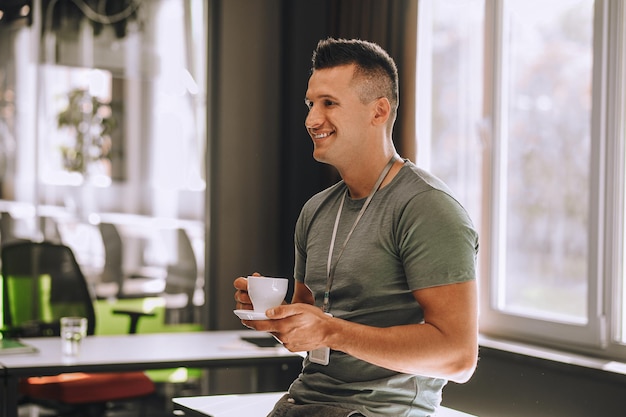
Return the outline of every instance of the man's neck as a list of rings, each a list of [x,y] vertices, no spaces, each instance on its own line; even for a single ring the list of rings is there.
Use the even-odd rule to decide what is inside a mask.
[[[355,166],[341,173],[344,181],[349,190],[349,194],[352,199],[359,199],[367,197],[371,192],[379,176],[390,159],[386,159],[382,163],[378,162],[374,164],[361,165]],[[396,175],[402,165],[402,160],[398,156],[394,154],[394,163],[391,169],[382,182],[380,188],[386,186]]]

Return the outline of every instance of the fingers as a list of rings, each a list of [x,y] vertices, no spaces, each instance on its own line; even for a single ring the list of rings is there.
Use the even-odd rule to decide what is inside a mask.
[[[242,276],[237,278],[232,282],[234,286],[237,290],[246,291],[248,287],[247,278]],[[261,274],[257,272],[253,272],[252,276],[261,276]]]
[[[298,306],[294,305],[288,305],[290,306],[284,305],[286,306],[280,306],[274,307],[268,310],[265,314],[271,319],[282,319],[298,314],[302,313],[298,310]]]
[[[267,316],[272,319],[282,319],[287,318],[293,316],[302,315],[308,312],[313,314],[317,316],[322,316],[323,314],[321,308],[302,303],[295,303],[293,304],[286,304],[279,306],[274,307],[270,309],[266,312]]]
[[[245,291],[247,291],[248,284],[247,283],[247,279],[244,277],[237,277],[233,282],[234,287],[238,290]]]
[[[282,343],[284,347],[293,352],[305,351],[315,349],[324,345],[324,338],[328,333],[328,329],[331,324],[330,320],[335,320],[323,312],[321,308],[307,304],[301,303],[286,305],[274,307],[268,310],[266,314],[270,320],[264,321],[259,321],[254,323],[255,330],[269,332]]]
[[[247,279],[244,277],[239,277],[234,280],[233,284],[236,289],[234,296],[236,303],[236,309],[252,309],[252,303],[248,294],[247,289],[248,288]]]

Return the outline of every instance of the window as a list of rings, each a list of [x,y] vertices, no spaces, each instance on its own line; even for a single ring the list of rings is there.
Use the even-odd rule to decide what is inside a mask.
[[[626,184],[625,71],[626,49],[625,40],[626,12],[621,0],[560,0],[551,2],[522,0],[474,0],[469,2],[447,1],[420,1],[418,89],[418,102],[430,104],[431,112],[420,116],[419,162],[447,182],[468,209],[481,233],[480,268],[481,307],[480,316],[481,330],[487,334],[524,340],[615,358],[626,358],[626,289],[623,262],[626,256],[623,242],[626,231],[624,195]]]
[[[440,177],[444,178],[470,212],[475,222],[480,219],[480,195],[481,137],[477,127],[482,116],[483,27],[484,23],[484,0],[471,0],[466,2],[448,1],[427,1],[420,5],[418,26],[421,34],[426,35],[424,28],[429,27],[429,35],[419,37],[418,51],[431,51],[427,58],[418,57],[418,130],[418,165],[428,169],[434,169]]]
[[[45,184],[68,185],[82,185],[84,175],[88,174],[92,182],[101,186],[108,186],[115,177],[111,162],[116,160],[115,155],[122,152],[116,151],[121,144],[117,134],[121,119],[119,113],[112,110],[117,106],[112,105],[112,72],[98,69],[54,65],[47,67],[42,72],[41,89],[48,93],[40,99],[46,101],[42,107],[46,112],[47,123],[39,145],[39,155],[46,155],[38,161],[41,182]]]
[[[195,257],[197,290],[190,308],[202,306],[205,229],[205,163],[207,136],[207,88],[209,7],[205,0],[163,0],[114,2],[73,0],[28,2],[32,6],[20,9],[20,14],[2,12],[6,2],[0,1],[0,203],[3,224],[9,225],[2,237],[63,241],[71,247],[90,282],[106,281],[104,241],[98,223],[114,223],[124,242],[124,264],[111,266],[127,272],[141,270],[162,287],[169,265],[191,271],[188,258],[182,259],[189,238]]]
[[[103,3],[97,7],[85,1],[45,2],[24,12],[32,16],[39,14],[40,19],[0,19],[0,33],[3,46],[0,51],[0,149],[11,154],[0,162],[0,194],[3,199],[55,205],[67,204],[77,186],[95,188],[107,196],[94,203],[96,211],[139,211],[165,217],[202,218],[205,186],[206,93],[208,9],[205,1],[160,0],[147,2],[130,2],[114,14]],[[132,195],[120,208],[120,193]],[[141,196],[132,190],[149,187],[148,194]],[[150,207],[141,207],[147,199],[153,200]]]

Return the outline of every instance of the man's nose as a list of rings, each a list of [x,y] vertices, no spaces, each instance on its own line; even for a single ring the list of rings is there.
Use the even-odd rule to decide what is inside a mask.
[[[320,112],[318,111],[313,107],[309,111],[305,119],[305,127],[308,129],[315,128],[321,125],[322,123],[323,118]]]

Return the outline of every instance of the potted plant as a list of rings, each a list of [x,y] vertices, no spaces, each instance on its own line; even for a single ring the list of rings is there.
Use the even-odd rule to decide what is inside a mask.
[[[57,115],[58,128],[68,128],[73,131],[74,143],[70,145],[62,145],[60,148],[63,166],[67,171],[80,173],[84,175],[88,174],[90,166],[97,161],[107,160],[111,147],[111,134],[116,125],[115,120],[112,116],[111,108],[109,104],[90,94],[88,89],[82,88],[75,88],[68,93],[68,106]]]

